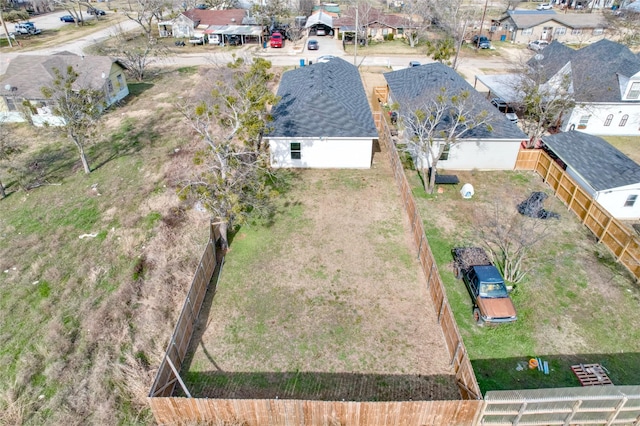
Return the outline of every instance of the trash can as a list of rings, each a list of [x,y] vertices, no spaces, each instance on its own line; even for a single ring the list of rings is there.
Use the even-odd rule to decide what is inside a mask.
[[[300,65],[300,67],[304,67],[305,65],[305,61],[304,59],[300,59],[299,63]]]
[[[501,41],[503,42],[506,41],[506,34],[502,34],[504,35],[501,35],[500,40]]]
[[[265,40],[263,43],[263,48],[266,49],[267,47],[267,43]]]
[[[308,63],[310,65],[314,64],[313,63],[313,61],[309,60]]]

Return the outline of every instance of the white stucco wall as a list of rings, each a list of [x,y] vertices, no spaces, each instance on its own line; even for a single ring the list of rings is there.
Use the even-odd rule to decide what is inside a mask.
[[[439,169],[462,170],[470,170],[474,169],[483,170],[513,170],[522,140],[507,140],[495,141],[487,140],[479,142],[477,141],[463,141],[453,146],[450,150],[449,155],[447,160],[440,160],[437,166]]]
[[[614,218],[628,220],[640,218],[640,182],[639,184],[597,192],[595,198]],[[629,207],[625,207],[625,203],[630,195],[638,195],[637,199],[634,205]]]
[[[570,131],[573,125],[575,129],[593,135],[607,135],[636,136],[640,136],[640,102],[630,102],[628,103],[606,103],[588,104],[575,107],[568,118],[564,121],[563,131]],[[585,129],[579,127],[580,118],[587,115],[591,116]],[[608,115],[612,114],[613,117],[609,126],[604,125]],[[624,126],[619,125],[622,119],[625,114],[629,116]]]
[[[373,145],[373,139],[359,138],[347,138],[343,139],[325,138],[269,138],[270,162],[272,167],[279,168],[370,168],[371,164]],[[293,141],[301,144],[301,159],[297,160],[291,159],[290,145]]]

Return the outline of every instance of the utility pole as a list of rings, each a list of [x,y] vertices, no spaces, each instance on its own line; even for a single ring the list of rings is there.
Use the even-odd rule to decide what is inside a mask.
[[[488,0],[485,0],[485,3],[483,13],[481,20],[480,27],[480,31],[477,41],[476,49],[479,46],[480,42],[480,37],[482,34],[484,22],[488,5]]]

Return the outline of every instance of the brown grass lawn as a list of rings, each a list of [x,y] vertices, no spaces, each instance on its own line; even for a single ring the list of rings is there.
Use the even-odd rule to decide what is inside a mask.
[[[186,376],[190,391],[200,397],[334,399],[359,400],[455,399],[459,396],[443,339],[421,275],[386,155],[378,152],[371,170],[305,170],[294,173],[292,189],[281,202],[280,211],[270,227],[252,226],[242,229],[233,240],[212,304],[205,311],[199,336],[193,342],[194,355]]]

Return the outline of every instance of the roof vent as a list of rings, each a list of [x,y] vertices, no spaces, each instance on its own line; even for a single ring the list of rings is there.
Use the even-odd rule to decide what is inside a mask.
[[[235,18],[231,18],[231,22],[235,22],[237,20]]]

